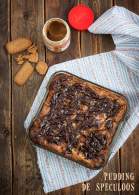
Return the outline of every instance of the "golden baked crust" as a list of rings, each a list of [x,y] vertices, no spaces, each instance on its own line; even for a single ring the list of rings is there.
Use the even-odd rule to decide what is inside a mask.
[[[33,143],[60,155],[66,158],[70,159],[83,165],[89,168],[93,169],[102,167],[106,162],[108,157],[109,147],[112,141],[114,135],[119,124],[123,119],[127,109],[127,102],[125,98],[121,95],[112,91],[102,87],[81,79],[68,73],[57,73],[52,80],[49,87],[49,91],[41,110],[37,117],[33,122],[32,126],[29,130],[29,136]]]

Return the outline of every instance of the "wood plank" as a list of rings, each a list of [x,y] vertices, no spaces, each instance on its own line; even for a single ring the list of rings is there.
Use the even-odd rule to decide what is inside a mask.
[[[42,188],[42,183],[40,175],[37,166],[37,161],[35,157],[36,154],[34,149],[27,138],[26,133],[23,126],[24,120],[30,108],[35,97],[37,91],[43,78],[34,72],[29,81],[23,87],[19,87],[13,82],[12,100],[13,122],[12,131],[13,129],[13,149],[14,173],[13,194],[16,195],[28,195],[26,194],[33,195],[37,195],[44,194]],[[13,0],[11,2],[11,36],[12,40],[16,38],[21,36],[26,37],[30,37],[37,45],[41,60],[45,59],[45,52],[44,48],[41,34],[42,28],[44,21],[44,0],[31,0],[27,1]],[[12,76],[14,77],[15,73],[20,67],[16,63],[14,59],[12,61]]]
[[[8,58],[7,52],[5,51],[4,47],[10,37],[9,26],[10,22],[8,18],[9,14],[9,1],[7,0],[1,0],[0,3],[0,27],[1,25],[0,32],[0,194],[10,195],[12,192],[12,163],[11,142],[11,100],[10,96],[11,90],[11,84],[10,79],[11,75],[10,66],[10,61]]]
[[[137,14],[139,14],[139,1],[137,0],[131,0],[133,1],[129,0],[123,0],[125,1],[121,0],[114,0],[114,5],[121,6],[122,6],[130,10],[131,11],[132,11]]]
[[[135,184],[135,190],[133,193],[132,191],[128,192],[127,191],[120,193],[123,195],[129,195],[134,193],[134,195],[138,195],[139,193],[139,165],[138,167],[139,159],[139,141],[138,143],[139,137],[139,127],[137,127],[121,149],[121,172],[127,173],[131,173],[133,172],[135,176],[134,182]],[[123,6],[133,12],[139,15],[139,1],[137,0],[123,0],[125,1],[119,0],[115,0],[115,5],[122,6]],[[125,181],[122,182],[125,183]]]
[[[93,55],[94,54],[108,51],[113,50],[114,46],[112,39],[110,35],[94,35],[88,32],[82,32],[81,37],[81,56]],[[104,194],[111,195],[111,193],[110,191],[104,192],[106,191],[101,192],[97,191],[97,183],[104,183],[104,177],[103,173],[105,172],[109,173],[110,172],[119,172],[120,168],[119,161],[119,154],[118,152],[115,156],[108,164],[99,175],[95,178],[88,182],[90,186],[90,191],[87,191],[86,194],[89,195],[96,194],[98,195],[103,193]],[[90,0],[92,1],[86,0],[82,0],[80,1],[88,5],[94,10],[95,16],[95,20],[105,11],[113,6],[113,1],[111,0],[95,0],[97,1]],[[109,183],[112,181],[105,181],[105,183]],[[119,194],[118,191],[117,194]]]
[[[114,46],[112,38],[110,35],[98,35],[92,34],[87,31],[83,31],[85,32],[82,32],[81,41],[81,55],[84,56],[91,55],[103,52],[109,51],[115,48],[114,47]],[[94,10],[95,20],[104,12],[108,9],[112,7],[113,3],[113,1],[111,0],[94,0],[96,1],[90,0],[92,1],[86,0],[81,0],[81,2],[87,5]]]
[[[68,49],[65,51],[61,53],[57,54],[53,53],[47,49],[46,50],[46,61],[47,61],[49,65],[51,65],[62,62],[80,57],[80,34],[79,32],[72,29],[71,30],[71,43]],[[63,0],[46,0],[45,3],[45,20],[47,20],[50,18],[55,17],[59,17],[63,19],[67,20],[67,15],[69,11],[71,8],[72,7],[78,3],[78,0],[73,0],[69,1]],[[82,185],[80,184],[66,188],[62,189],[55,192],[49,193],[47,194],[56,195],[63,195],[61,194],[68,195],[72,195],[77,194],[75,195],[80,195],[84,194],[82,191]]]

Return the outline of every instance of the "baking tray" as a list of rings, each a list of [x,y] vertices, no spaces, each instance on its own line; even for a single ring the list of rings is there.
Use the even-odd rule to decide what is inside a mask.
[[[95,83],[82,78],[66,71],[58,71],[54,73],[53,73],[50,78],[46,87],[46,92],[43,98],[35,116],[31,121],[31,122],[29,126],[26,130],[27,136],[31,144],[35,147],[37,146],[38,147],[47,150],[63,157],[64,158],[68,159],[72,161],[73,161],[70,157],[65,157],[57,152],[50,149],[47,149],[41,145],[37,144],[36,144],[31,140],[29,131],[35,119],[37,119],[40,112],[44,103],[47,98],[49,90],[49,85],[50,87],[51,82],[55,76],[62,73],[65,74],[71,75],[82,80],[83,81],[87,82],[91,84],[93,84],[104,89],[108,90],[117,94],[121,96],[126,100],[127,104],[127,109],[123,117],[123,118],[117,127],[113,136],[111,144],[109,145],[107,158],[103,166],[96,168],[91,168],[87,166],[83,163],[75,161],[74,162],[78,163],[79,164],[83,165],[83,166],[93,170],[99,170],[101,168],[105,167],[109,160],[111,153],[112,153],[111,150],[113,146],[114,140],[118,138],[117,137],[119,134],[119,132],[122,128],[126,121],[128,117],[129,109],[129,105],[128,101],[126,97],[120,93],[119,93],[107,88]]]

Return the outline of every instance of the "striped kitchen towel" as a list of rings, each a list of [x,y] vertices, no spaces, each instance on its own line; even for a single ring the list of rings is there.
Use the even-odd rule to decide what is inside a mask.
[[[88,30],[92,33],[101,34],[111,34],[113,38],[115,45],[115,50],[108,52],[83,58],[77,59],[54,65],[48,71],[42,83],[29,113],[26,119],[24,125],[26,129],[29,126],[33,117],[35,116],[43,98],[46,92],[46,87],[51,76],[54,72],[62,70],[67,71],[76,75],[80,77],[96,83],[113,90],[121,93],[126,96],[128,100],[130,105],[130,109],[126,121],[122,127],[118,129],[117,133],[112,145],[111,153],[110,157],[111,159],[114,155],[124,143],[135,128],[139,122],[139,56],[139,16],[133,13],[122,7],[115,6],[107,11],[90,26]],[[79,183],[85,181],[90,180],[98,174],[100,170],[91,170],[69,160],[63,158],[59,156],[47,151],[36,147],[37,157],[38,161],[38,165],[41,173],[45,192],[48,192],[56,190]]]

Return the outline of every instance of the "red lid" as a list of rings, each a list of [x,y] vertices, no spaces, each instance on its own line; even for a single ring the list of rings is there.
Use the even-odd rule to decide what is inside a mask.
[[[71,9],[68,15],[68,19],[69,23],[74,29],[81,30],[87,30],[89,26],[93,23],[94,19],[94,14],[92,10],[90,8],[83,4],[80,4],[76,6]]]

